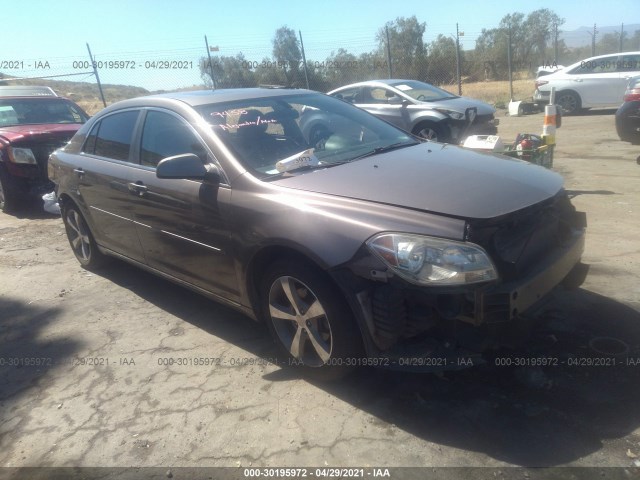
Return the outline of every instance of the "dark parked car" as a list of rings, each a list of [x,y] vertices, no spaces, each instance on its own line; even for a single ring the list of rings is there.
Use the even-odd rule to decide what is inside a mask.
[[[616,126],[617,132],[621,140],[629,142],[636,145],[640,143],[640,75],[632,78],[629,82],[623,98],[624,102],[618,109],[616,113]]]
[[[389,122],[406,131],[423,138],[439,142],[460,143],[468,135],[476,134],[491,135],[496,134],[499,120],[494,117],[496,111],[494,107],[484,102],[466,97],[461,97],[429,84],[415,80],[389,79],[367,81],[349,85],[330,91],[329,95],[345,100]],[[473,110],[473,118],[470,118],[470,110]]]
[[[211,297],[268,324],[277,342],[295,363],[325,371],[341,366],[363,364],[393,367],[415,365],[453,366],[451,360],[443,360],[444,351],[483,346],[501,329],[520,325],[520,317],[558,284],[573,277],[583,252],[585,218],[572,207],[558,174],[521,161],[432,142],[421,143],[408,134],[362,110],[329,96],[304,90],[242,89],[164,94],[123,101],[110,106],[87,122],[66,146],[50,156],[49,175],[54,180],[70,244],[79,262],[87,268],[98,267],[107,255],[118,257]],[[345,128],[311,144],[299,128],[305,114],[318,111],[341,118]]]
[[[53,190],[53,183],[47,178],[47,161],[50,154],[56,149],[66,144],[89,116],[77,105],[69,100],[59,97],[49,87],[0,87],[0,210],[10,211],[25,201],[37,198],[43,194]]]

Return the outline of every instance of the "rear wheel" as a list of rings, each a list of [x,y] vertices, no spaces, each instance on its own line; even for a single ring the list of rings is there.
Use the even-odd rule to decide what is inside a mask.
[[[363,354],[362,339],[350,309],[342,295],[334,285],[319,271],[310,265],[290,260],[282,260],[274,263],[267,270],[261,286],[262,307],[270,330],[278,346],[287,357],[289,365],[302,367],[306,373],[326,380],[341,377],[357,364]]]
[[[68,239],[74,254],[83,267],[89,269],[97,269],[105,263],[106,258],[99,250],[84,218],[75,204],[70,205],[66,205],[63,209],[62,215]]]
[[[556,96],[556,104],[562,108],[562,113],[566,115],[572,115],[578,113],[581,109],[581,100],[578,94],[574,92],[570,91],[559,92]]]

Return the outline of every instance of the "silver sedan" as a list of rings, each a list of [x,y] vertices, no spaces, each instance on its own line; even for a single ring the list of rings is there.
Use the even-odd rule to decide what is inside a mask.
[[[461,97],[429,84],[415,80],[389,79],[387,80],[374,80],[347,85],[331,91],[328,94],[353,104],[385,120],[410,133],[435,141],[451,143],[460,143],[465,135],[476,134],[496,135],[499,120],[494,118],[496,110],[493,106],[481,101],[465,97]]]

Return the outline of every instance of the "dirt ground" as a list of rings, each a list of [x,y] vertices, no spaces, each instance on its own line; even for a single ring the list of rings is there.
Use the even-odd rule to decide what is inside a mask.
[[[632,468],[640,454],[640,202],[638,148],[618,140],[611,110],[564,118],[558,133],[554,168],[564,176],[577,208],[587,212],[589,226],[584,261],[591,266],[585,285],[576,291],[559,291],[540,320],[540,325],[527,348],[514,354],[526,358],[540,353],[561,359],[559,365],[543,367],[484,366],[443,375],[402,373],[363,368],[342,382],[330,384],[313,383],[268,362],[275,352],[266,330],[236,312],[118,261],[97,274],[81,269],[69,248],[60,218],[30,210],[0,217],[0,466],[102,466],[106,467],[277,466],[492,466],[615,466]],[[500,134],[510,142],[518,132],[540,132],[542,114],[513,118],[500,114]],[[606,365],[587,366],[584,359],[596,356]],[[211,357],[213,365],[196,365]]]

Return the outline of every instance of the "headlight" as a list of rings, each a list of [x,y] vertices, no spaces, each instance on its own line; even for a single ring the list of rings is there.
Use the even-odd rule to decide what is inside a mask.
[[[460,285],[484,282],[497,279],[497,272],[486,252],[480,247],[474,244],[441,239],[427,236],[396,233],[382,233],[374,236],[366,242],[369,249],[397,274],[412,283],[422,285]]]
[[[32,164],[36,165],[37,163],[36,159],[31,149],[27,148],[9,148],[9,154],[10,160],[15,163],[28,164]]]
[[[435,110],[445,115],[446,115],[455,120],[464,120],[465,118],[465,114],[460,112],[442,108],[436,108]]]

